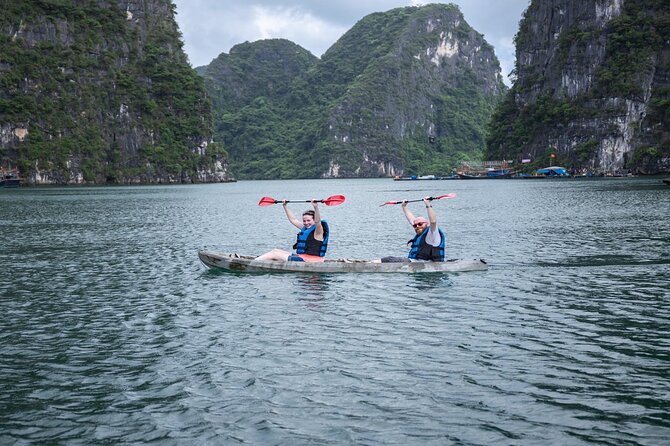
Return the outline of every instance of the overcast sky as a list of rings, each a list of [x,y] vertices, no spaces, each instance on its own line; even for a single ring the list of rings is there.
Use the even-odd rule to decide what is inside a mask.
[[[177,7],[177,22],[183,35],[185,50],[193,67],[207,65],[221,53],[229,53],[232,46],[242,42],[271,38],[285,38],[301,46],[319,57],[359,20],[370,13],[387,11],[394,8],[432,3],[454,3],[458,5],[468,23],[485,37],[488,43],[494,46],[496,54],[501,63],[503,77],[509,86],[507,76],[514,66],[514,54],[513,39],[523,12],[531,0],[453,0],[449,2],[432,1],[400,0],[173,0]]]

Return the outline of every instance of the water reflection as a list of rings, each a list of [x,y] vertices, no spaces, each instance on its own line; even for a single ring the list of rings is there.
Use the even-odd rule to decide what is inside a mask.
[[[420,291],[426,291],[441,288],[450,288],[453,284],[453,280],[449,274],[432,273],[420,274],[411,274],[411,286]]]
[[[319,301],[325,299],[325,293],[329,290],[332,279],[330,276],[322,274],[318,274],[303,274],[298,276],[295,281],[297,288],[301,294],[298,300],[307,301]]]
[[[191,444],[511,444],[666,444],[670,434],[668,415],[670,313],[668,287],[670,267],[667,189],[645,188],[646,181],[490,182],[407,182],[412,196],[438,195],[455,189],[460,198],[438,206],[454,257],[491,259],[489,271],[458,274],[254,274],[209,271],[198,262],[197,251],[204,248],[233,252],[258,253],[277,245],[290,246],[294,239],[279,214],[265,214],[255,203],[270,190],[298,198],[308,185],[317,197],[343,192],[348,202],[327,212],[336,230],[329,257],[369,258],[374,253],[404,254],[397,235],[406,229],[398,218],[372,212],[368,204],[384,202],[399,184],[384,180],[308,180],[146,188],[54,189],[28,188],[0,193],[0,255],[0,312],[0,353],[3,359],[2,444],[147,443],[168,439]],[[282,224],[280,233],[234,224],[234,220]],[[362,237],[350,222],[362,219],[368,232],[380,237]]]

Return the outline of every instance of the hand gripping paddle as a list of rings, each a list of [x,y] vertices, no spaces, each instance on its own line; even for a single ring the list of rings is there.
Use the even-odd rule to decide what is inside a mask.
[[[427,198],[429,201],[442,199],[444,198],[451,199],[449,198],[454,198],[456,197],[456,193],[451,193],[443,195],[434,197],[429,197]],[[379,206],[390,205],[400,204],[404,201],[388,201]],[[416,199],[412,200],[407,200],[407,202],[416,202],[423,201],[423,199]]]
[[[345,201],[345,196],[341,195],[334,195],[324,199],[315,201],[326,204],[328,206],[335,206],[341,204]],[[283,200],[277,200],[271,197],[265,197],[261,198],[258,204],[260,206],[267,206],[283,202]],[[286,200],[287,203],[292,202],[304,202],[311,203],[313,200]]]

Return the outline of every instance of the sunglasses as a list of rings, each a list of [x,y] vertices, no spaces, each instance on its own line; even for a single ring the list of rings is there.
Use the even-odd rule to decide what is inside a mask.
[[[422,222],[419,223],[411,225],[415,228],[423,226],[427,224],[428,223]]]

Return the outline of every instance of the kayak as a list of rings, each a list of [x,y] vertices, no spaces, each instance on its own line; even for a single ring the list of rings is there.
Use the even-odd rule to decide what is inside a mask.
[[[199,251],[198,256],[205,266],[214,269],[236,272],[298,272],[321,273],[433,273],[483,271],[488,269],[487,263],[481,259],[466,260],[462,259],[449,260],[442,262],[411,262],[383,263],[379,260],[357,260],[345,259],[327,260],[321,262],[269,261],[257,260],[252,256],[246,256],[233,253],[226,253],[207,251]]]

